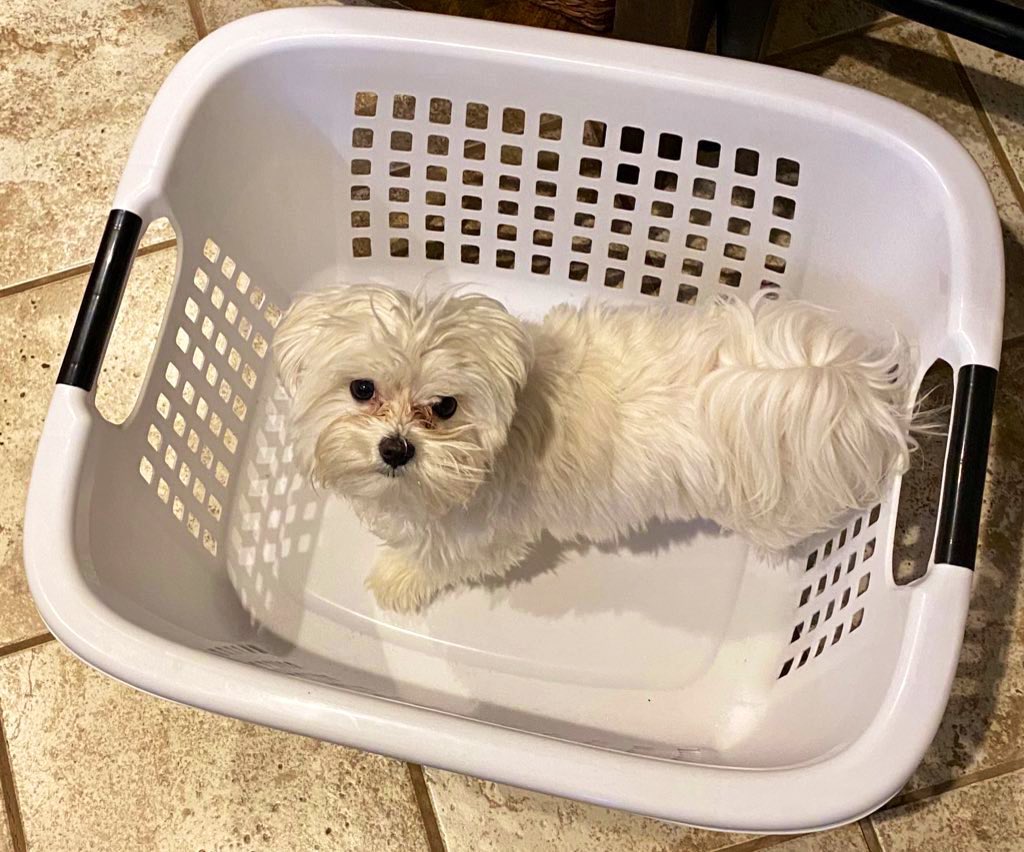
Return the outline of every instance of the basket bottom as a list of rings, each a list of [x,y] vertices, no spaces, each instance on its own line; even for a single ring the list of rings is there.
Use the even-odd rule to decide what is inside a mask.
[[[514,727],[603,746],[676,759],[721,761],[720,751],[750,736],[775,679],[780,640],[793,603],[785,600],[777,569],[757,565],[744,541],[705,521],[657,524],[614,547],[561,543],[544,536],[527,560],[501,581],[450,590],[417,615],[381,611],[364,585],[379,545],[343,500],[313,491],[292,465],[282,430],[284,400],[275,394],[262,404],[242,469],[244,476],[233,510],[226,568],[239,600],[257,627],[257,642],[217,651],[300,677]]]

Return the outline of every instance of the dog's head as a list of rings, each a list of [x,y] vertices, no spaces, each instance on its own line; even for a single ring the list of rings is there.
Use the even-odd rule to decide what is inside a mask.
[[[279,376],[292,399],[292,435],[298,463],[316,482],[364,503],[378,501],[436,515],[468,501],[486,475],[492,460],[504,445],[516,407],[516,399],[532,363],[532,343],[522,326],[499,302],[477,294],[448,294],[432,298],[371,285],[354,285],[301,296],[293,304],[273,338]]]

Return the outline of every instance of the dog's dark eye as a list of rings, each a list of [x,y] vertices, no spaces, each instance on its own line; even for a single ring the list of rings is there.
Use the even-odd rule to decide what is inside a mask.
[[[375,390],[374,384],[371,380],[365,379],[358,379],[351,382],[350,387],[350,391],[354,399],[361,401],[368,401],[374,396]]]
[[[446,396],[440,398],[437,402],[432,405],[432,411],[439,419],[446,420],[452,417],[456,412],[458,405],[457,401],[454,397]]]

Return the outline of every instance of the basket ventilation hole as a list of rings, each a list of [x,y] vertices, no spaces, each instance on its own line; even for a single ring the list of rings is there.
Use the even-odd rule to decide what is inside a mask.
[[[641,128],[630,126],[624,126],[621,132],[619,149],[624,152],[638,154],[642,153],[643,149],[645,134]]]
[[[584,120],[582,139],[583,145],[591,147],[604,147],[606,142],[607,127],[604,122],[593,120]]]
[[[655,297],[660,294],[661,284],[661,279],[655,276],[645,275],[641,279],[641,294]]]
[[[412,120],[415,118],[416,100],[415,96],[406,94],[396,94],[393,99],[393,107],[392,114],[393,118],[401,120]]]
[[[697,287],[683,283],[679,285],[677,295],[677,302],[689,305],[696,304],[698,294],[700,294]]]
[[[775,178],[778,183],[794,187],[798,185],[799,179],[800,166],[798,162],[787,158],[779,158],[776,162],[776,171]]]
[[[560,140],[562,135],[563,120],[562,116],[552,113],[541,113],[539,120],[538,134],[541,139],[556,140]]]
[[[450,100],[443,98],[431,98],[429,108],[429,120],[431,123],[447,125],[451,123],[452,109],[452,105]]]
[[[729,217],[727,225],[727,230],[731,233],[743,236],[749,235],[751,230],[751,222],[746,219],[738,217]]]
[[[693,181],[692,190],[693,197],[704,200],[714,200],[716,191],[716,182],[705,178],[697,178]]]
[[[720,161],[721,149],[721,145],[717,142],[709,140],[700,140],[697,147],[696,158],[697,165],[709,168],[718,168]]]
[[[371,92],[358,92],[355,94],[354,111],[354,115],[361,116],[372,117],[376,115],[378,98],[377,93]]]
[[[749,176],[757,176],[760,156],[756,150],[740,148],[736,151],[734,169],[736,173]]]

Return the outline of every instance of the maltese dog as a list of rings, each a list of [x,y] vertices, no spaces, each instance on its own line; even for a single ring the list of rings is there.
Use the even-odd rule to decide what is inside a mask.
[[[447,586],[508,573],[545,530],[561,540],[613,541],[655,519],[708,518],[768,551],[779,551],[829,527],[846,511],[876,503],[888,477],[905,469],[911,442],[907,354],[899,340],[881,348],[810,304],[759,299],[750,304],[733,299],[687,310],[600,304],[554,307],[540,323],[520,321],[492,298],[467,292],[428,296],[376,286],[351,285],[298,297],[273,340],[279,375],[292,401],[291,432],[298,466],[317,484],[346,496],[363,522],[384,542],[367,583],[381,608],[416,611]]]

